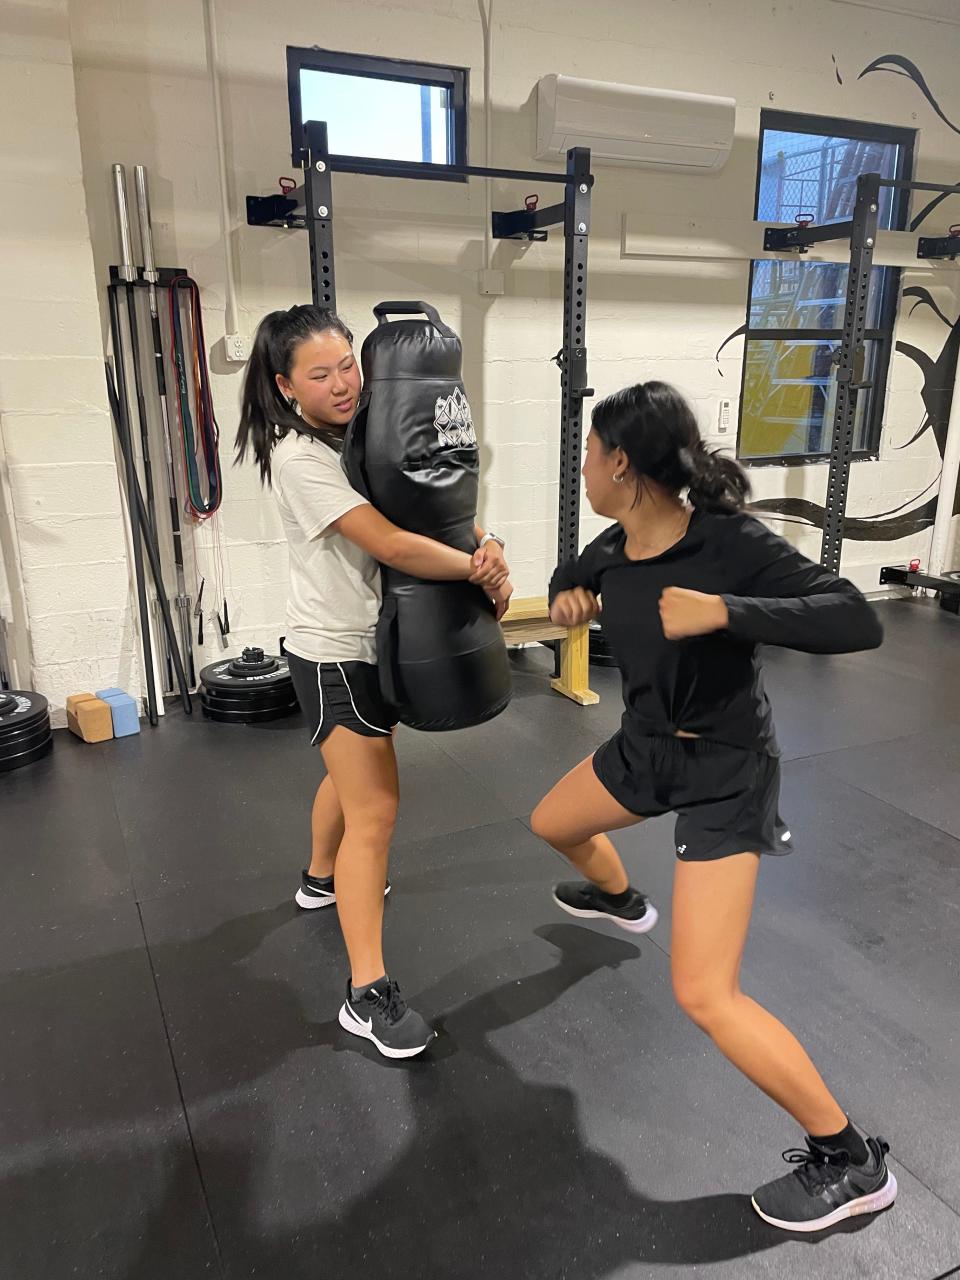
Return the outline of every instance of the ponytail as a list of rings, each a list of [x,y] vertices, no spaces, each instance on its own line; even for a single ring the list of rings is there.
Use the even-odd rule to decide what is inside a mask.
[[[709,512],[731,512],[741,510],[751,490],[747,475],[735,460],[710,451],[704,445],[692,409],[680,393],[668,384],[652,381],[623,389],[599,402],[592,413],[592,426],[608,453],[617,447],[625,453],[635,477],[648,479],[677,494],[687,489],[692,505]]]
[[[296,305],[285,311],[274,311],[265,316],[258,327],[243,383],[240,421],[235,442],[235,462],[243,462],[250,451],[259,467],[261,482],[269,485],[271,478],[271,456],[276,444],[292,430],[316,437],[338,451],[342,450],[343,435],[333,430],[309,425],[296,413],[293,403],[283,396],[276,382],[277,373],[289,378],[297,346],[312,336],[331,331],[341,333],[351,344],[354,338],[346,325],[333,311],[310,305]]]
[[[701,439],[692,451],[683,450],[688,471],[688,497],[694,507],[710,512],[732,512],[741,510],[750,494],[750,484],[745,472],[736,461],[719,453],[708,450]]]

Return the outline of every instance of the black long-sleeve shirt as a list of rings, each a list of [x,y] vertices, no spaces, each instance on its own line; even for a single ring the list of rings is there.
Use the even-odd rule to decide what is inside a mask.
[[[625,709],[622,729],[627,738],[671,735],[679,730],[711,740],[774,754],[778,752],[769,702],[764,690],[758,646],[766,643],[813,653],[843,653],[878,647],[883,631],[873,609],[854,585],[811,562],[755,518],[742,514],[712,514],[695,509],[683,539],[659,556],[635,562],[626,558],[624,529],[615,524],[587,546],[578,558],[558,566],[550,585],[551,604],[558,593],[581,585],[602,597],[602,628],[621,671]],[[677,642],[665,638],[657,606],[666,587],[679,587],[723,597],[730,619],[726,630]]]

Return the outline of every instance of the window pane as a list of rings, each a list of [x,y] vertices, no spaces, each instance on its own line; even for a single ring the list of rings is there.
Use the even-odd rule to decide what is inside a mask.
[[[792,328],[841,329],[842,325],[849,267],[841,264],[814,263],[796,259],[785,261],[760,260],[754,261],[749,321],[750,329]],[[867,328],[879,328],[882,287],[890,268],[874,268],[871,273],[870,289],[868,297]]]
[[[899,144],[805,133],[765,129],[762,136],[760,177],[756,216],[758,221],[793,222],[799,214],[810,216],[815,223],[822,224],[851,218],[855,201],[857,177],[862,173],[878,172],[885,178],[895,178]],[[880,192],[879,227],[890,230],[894,192],[888,188]]]
[[[774,341],[750,338],[747,342],[740,428],[740,457],[753,458],[828,453],[831,445],[836,386],[834,361],[839,350],[839,341],[788,340]],[[858,396],[854,448],[861,451],[867,448],[866,425],[869,420],[870,391],[861,391]],[[879,342],[866,343],[867,379],[875,378]]]
[[[451,133],[453,125],[450,90],[446,88],[344,73],[326,72],[303,68],[300,72],[301,108],[303,124],[310,120],[327,121],[329,151],[334,154],[445,164],[452,156]]]

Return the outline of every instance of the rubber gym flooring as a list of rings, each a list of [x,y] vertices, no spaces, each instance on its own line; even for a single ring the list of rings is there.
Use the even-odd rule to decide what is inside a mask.
[[[385,928],[392,973],[443,1034],[424,1060],[390,1065],[335,1024],[346,972],[334,913],[298,914],[292,900],[307,845],[307,816],[319,762],[298,719],[256,729],[188,721],[175,711],[139,737],[92,748],[59,732],[53,757],[0,780],[3,869],[0,1006],[3,1113],[0,1262],[2,1280],[57,1280],[61,1277],[463,1280],[637,1280],[641,1277],[934,1279],[960,1266],[960,618],[903,600],[879,605],[888,634],[882,650],[833,660],[772,651],[766,667],[786,763],[783,809],[799,847],[792,857],[764,864],[743,985],[796,1029],[853,1117],[890,1141],[901,1195],[891,1211],[821,1238],[788,1236],[764,1225],[748,1207],[753,1187],[785,1170],[779,1152],[801,1140],[797,1127],[737,1074],[673,1005],[669,983],[671,818],[616,837],[634,879],[655,898],[663,917],[652,935],[634,941],[610,926],[582,927],[554,909],[548,889],[562,867],[530,833],[525,818],[545,788],[609,734],[620,716],[614,672],[594,669],[601,706],[583,711],[549,692],[545,650],[517,655],[516,700],[501,718],[486,727],[442,737],[401,733],[402,802]]]

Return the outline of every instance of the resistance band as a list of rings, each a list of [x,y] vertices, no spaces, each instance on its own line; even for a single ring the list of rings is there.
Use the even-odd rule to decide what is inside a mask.
[[[206,360],[199,287],[191,277],[183,275],[173,278],[169,290],[170,346],[176,392],[174,400],[182,447],[187,487],[186,506],[196,520],[207,520],[219,509],[222,499],[222,479],[218,449],[219,431],[213,410],[209,371]],[[190,341],[193,369],[193,398],[189,384],[180,305],[180,290],[189,294]],[[195,431],[191,399],[195,405],[198,435]],[[203,475],[199,466],[202,457]]]

